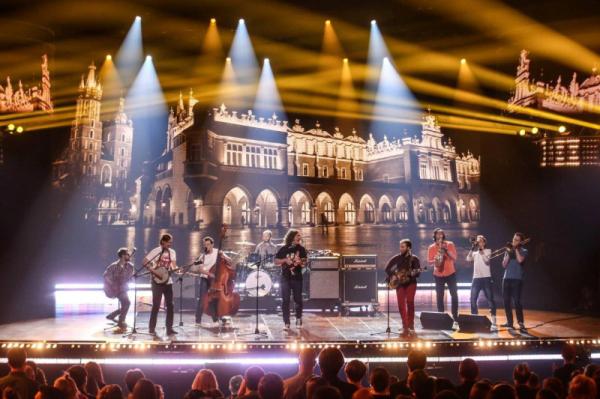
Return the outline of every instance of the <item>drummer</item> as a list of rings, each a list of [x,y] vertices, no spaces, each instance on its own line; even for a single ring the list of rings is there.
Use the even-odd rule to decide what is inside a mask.
[[[273,263],[274,256],[277,252],[277,246],[271,241],[272,237],[272,230],[265,230],[262,234],[262,241],[256,247],[254,252],[259,256],[260,261],[268,263]]]

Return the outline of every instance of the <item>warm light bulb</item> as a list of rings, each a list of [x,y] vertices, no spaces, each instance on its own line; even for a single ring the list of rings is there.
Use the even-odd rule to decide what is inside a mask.
[[[558,131],[560,133],[564,133],[566,131],[566,127],[564,125],[560,125],[562,126],[559,126]]]
[[[210,22],[211,24],[215,24],[216,23],[216,19],[215,18],[211,18]]]
[[[519,135],[524,136],[525,136],[526,132],[526,130],[524,129],[520,129],[519,131]]]
[[[7,127],[9,131],[13,131],[15,129],[15,125],[12,123],[10,123]]]
[[[326,25],[330,25],[331,23],[331,21],[330,20],[326,20],[325,23]]]
[[[344,57],[343,62],[347,64],[349,62],[348,59],[349,58],[345,58]]]
[[[227,57],[226,60],[227,63],[230,63],[231,61],[231,57]]]
[[[460,61],[460,63],[464,65],[465,63],[466,65],[466,59],[464,58],[463,57]]]
[[[537,127],[533,127],[531,131],[533,135],[534,134],[536,134],[540,131],[539,130]]]
[[[111,59],[112,61],[112,57],[109,53],[107,56],[106,54],[106,60],[110,61]]]
[[[16,128],[16,132],[18,133],[22,133],[24,130],[25,129],[21,126],[19,126]]]

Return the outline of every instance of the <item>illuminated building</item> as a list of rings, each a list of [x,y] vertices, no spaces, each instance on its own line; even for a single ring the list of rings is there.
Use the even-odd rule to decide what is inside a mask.
[[[577,80],[577,74],[573,73],[572,79],[568,87],[562,84],[562,79],[560,75],[554,84],[535,80],[530,77],[530,62],[527,50],[522,50],[515,80],[515,92],[508,102],[508,112],[513,112],[515,106],[543,109],[562,114],[580,114],[584,117],[600,104],[600,75],[595,68],[592,75],[579,84]],[[546,131],[536,142],[540,147],[540,167],[565,167],[600,166],[600,137],[597,132],[588,128],[581,128],[576,132],[571,131],[567,129],[559,129],[558,133]]]
[[[124,99],[120,100],[118,111],[109,120],[101,121],[102,86],[96,77],[96,68],[92,63],[89,67],[86,79],[82,77],[78,92],[75,118],[72,123],[69,144],[62,157],[53,164],[53,185],[58,188],[73,190],[87,201],[82,217],[100,224],[108,224],[128,222],[131,205],[129,199],[130,193],[130,174],[132,150],[133,127],[132,122],[124,112]]]
[[[327,131],[317,122],[313,129],[305,129],[297,119],[292,126],[273,115],[267,119],[257,116],[251,111],[240,113],[228,110],[225,105],[208,111],[194,106],[195,101],[191,95],[186,107],[181,100],[176,111],[170,114],[166,149],[139,181],[139,196],[143,210],[142,221],[145,225],[180,225],[200,228],[208,224],[225,222],[234,226],[249,225],[261,227],[315,225],[325,221],[341,225],[370,224],[390,224],[413,225],[476,223],[479,219],[478,185],[480,173],[479,159],[471,154],[459,155],[450,140],[445,140],[434,115],[424,114],[419,137],[405,137],[377,142],[372,135],[366,141],[355,131],[346,136],[336,127],[333,133]]]
[[[7,77],[5,86],[0,85],[0,113],[14,113],[38,111],[52,112],[53,106],[51,95],[50,73],[48,67],[48,60],[46,55],[43,54],[41,68],[41,82],[39,87],[35,86],[25,89],[21,80],[19,80],[17,88],[13,87],[10,77]]]

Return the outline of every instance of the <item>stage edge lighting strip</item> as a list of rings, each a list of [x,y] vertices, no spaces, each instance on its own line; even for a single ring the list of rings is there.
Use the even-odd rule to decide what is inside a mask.
[[[60,365],[73,364],[84,364],[91,361],[106,365],[122,365],[159,366],[163,365],[180,366],[187,366],[213,364],[232,364],[251,365],[255,364],[270,365],[297,365],[299,360],[295,357],[252,357],[250,358],[228,358],[224,359],[204,358],[94,358],[29,358],[39,364],[56,364]],[[515,355],[464,356],[428,357],[428,361],[434,363],[446,363],[459,362],[467,358],[471,358],[478,362],[501,361],[529,361],[558,360],[562,359],[561,354],[517,354]],[[377,363],[402,363],[407,361],[407,357],[347,357],[347,361],[356,359],[364,362]],[[600,359],[600,353],[595,353],[591,354],[591,359]],[[7,362],[7,358],[1,358],[0,362],[4,363]]]

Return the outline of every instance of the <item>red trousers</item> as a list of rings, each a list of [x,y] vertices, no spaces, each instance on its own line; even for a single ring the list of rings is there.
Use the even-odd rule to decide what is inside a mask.
[[[414,319],[415,311],[414,300],[416,292],[417,285],[418,284],[414,283],[407,286],[401,286],[396,289],[397,298],[398,306],[402,321],[403,329],[414,329]]]

